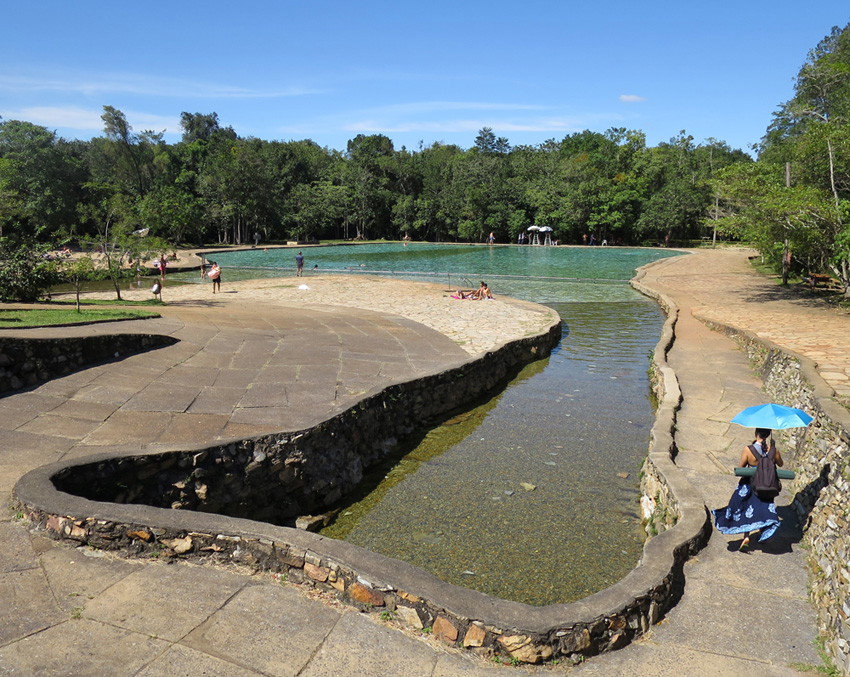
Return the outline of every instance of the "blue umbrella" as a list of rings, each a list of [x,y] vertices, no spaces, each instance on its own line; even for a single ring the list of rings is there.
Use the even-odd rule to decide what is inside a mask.
[[[806,427],[814,419],[800,409],[770,403],[746,408],[734,417],[731,422],[747,427],[773,429],[783,429],[801,427]]]

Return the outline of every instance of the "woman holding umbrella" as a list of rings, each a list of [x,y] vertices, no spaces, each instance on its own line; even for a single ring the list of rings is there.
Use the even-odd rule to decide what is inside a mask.
[[[780,522],[777,515],[774,501],[779,491],[756,491],[751,482],[752,478],[744,476],[740,481],[727,506],[713,511],[718,530],[725,534],[745,534],[739,548],[743,553],[749,549],[751,533],[761,529],[760,542],[769,539],[779,527]],[[783,463],[780,453],[772,442],[770,429],[756,428],[754,442],[743,449],[738,467],[756,467],[758,463],[757,455],[766,457],[774,462],[776,466],[781,467]]]
[[[780,524],[774,501],[779,490],[755,490],[750,476],[742,476],[738,485],[727,506],[713,511],[716,526],[722,534],[744,534],[739,550],[745,552],[749,549],[751,533],[760,531],[759,542],[764,541],[773,536]],[[743,449],[739,461],[739,468],[757,467],[761,456],[781,468],[784,462],[772,439],[772,428],[806,427],[812,418],[800,410],[773,404],[747,408],[731,420],[741,425],[756,427],[754,442]]]

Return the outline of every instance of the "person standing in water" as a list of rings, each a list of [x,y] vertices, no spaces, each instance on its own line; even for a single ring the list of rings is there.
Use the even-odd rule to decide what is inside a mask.
[[[304,257],[300,250],[295,257],[297,270],[296,273],[297,276],[303,276]]]

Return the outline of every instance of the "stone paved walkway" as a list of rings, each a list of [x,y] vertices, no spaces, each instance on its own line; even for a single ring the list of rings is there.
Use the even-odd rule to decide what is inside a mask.
[[[751,369],[746,356],[731,339],[708,329],[695,315],[745,328],[798,351],[814,326],[819,326],[824,348],[833,354],[830,345],[843,345],[850,334],[850,315],[797,298],[754,272],[746,257],[754,252],[718,250],[664,260],[650,267],[641,283],[672,298],[680,308],[675,344],[667,357],[679,380],[684,402],[677,418],[676,440],[679,451],[676,462],[711,509],[725,506],[737,482],[732,473],[743,447],[752,441],[752,431],[728,422],[741,409],[764,401],[760,380]],[[734,677],[742,674],[775,677],[798,674],[801,667],[822,664],[815,648],[816,616],[807,594],[807,568],[794,513],[788,505],[792,497],[786,489],[777,501],[783,525],[772,539],[744,554],[736,552],[741,539],[712,532],[708,546],[685,566],[686,583],[680,603],[646,637],[619,652],[594,658],[576,672],[597,675],[641,674],[646,676],[711,675]],[[850,354],[842,360],[845,369],[850,367]]]
[[[0,675],[479,675],[505,671],[396,628],[290,585],[281,586],[267,577],[186,565],[117,560],[99,551],[69,549],[30,532],[7,511],[0,525]],[[95,451],[100,445],[119,443],[128,449],[279,427],[288,427],[357,398],[366,388],[468,355],[476,344],[400,316],[411,293],[401,293],[394,312],[355,309],[353,292],[332,306],[297,309],[267,299],[254,306],[235,284],[236,294],[198,300],[172,298],[157,329],[181,338],[180,344],[74,374],[27,392],[0,399],[0,493],[7,502],[16,478],[33,466]],[[750,272],[743,252],[708,251],[655,264],[643,282],[673,297],[682,309],[677,342],[669,358],[681,381],[684,399],[677,435],[679,462],[711,508],[724,504],[735,483],[730,471],[749,432],[727,423],[736,410],[760,400],[759,384],[734,344],[693,319],[692,312],[761,333],[794,350],[806,345],[829,356],[828,373],[850,374],[841,356],[848,335],[846,315],[783,295],[782,290]],[[813,647],[815,617],[806,599],[806,574],[796,532],[789,522],[770,544],[745,556],[727,548],[727,539],[714,532],[707,548],[686,567],[687,581],[681,602],[648,638],[571,670],[564,666],[522,669],[526,672],[619,675],[796,675],[794,664],[818,664]],[[438,322],[451,322],[455,310],[498,313],[497,304],[447,305],[436,291],[422,314],[444,315]],[[534,323],[533,315],[524,315],[507,332],[522,336]],[[264,383],[289,378],[283,396],[264,388]],[[327,350],[334,369],[323,369],[317,353]],[[290,409],[303,401],[308,412],[299,419]],[[472,322],[460,331],[474,332],[485,324]],[[363,293],[363,302],[388,295]]]
[[[17,336],[73,335],[122,332],[158,332],[180,339],[177,344],[83,370],[0,400],[0,495],[8,506],[16,479],[36,466],[115,449],[165,448],[312,426],[385,386],[462,363],[472,354],[548,327],[556,314],[548,308],[504,298],[493,302],[456,301],[440,286],[387,280],[305,277],[310,290],[299,290],[289,279],[224,284],[224,293],[211,295],[211,285],[167,287],[162,319],[13,332]],[[312,591],[278,584],[270,575],[120,559],[85,547],[73,551],[29,530],[4,509],[0,527],[0,675],[457,675],[490,671],[473,657],[456,655],[424,634],[409,636],[374,617],[362,615]],[[149,298],[149,290],[124,293]],[[427,319],[437,330],[415,320]]]

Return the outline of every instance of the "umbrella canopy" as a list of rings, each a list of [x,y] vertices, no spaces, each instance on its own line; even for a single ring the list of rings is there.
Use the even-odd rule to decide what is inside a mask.
[[[534,225],[531,226],[527,228],[527,231],[539,231],[541,227]]]
[[[539,229],[541,233],[542,232],[553,232],[553,228],[552,228],[548,226],[544,226]]]
[[[783,429],[801,427],[806,427],[814,419],[800,409],[770,403],[746,408],[734,417],[731,422],[747,427],[774,429]]]

